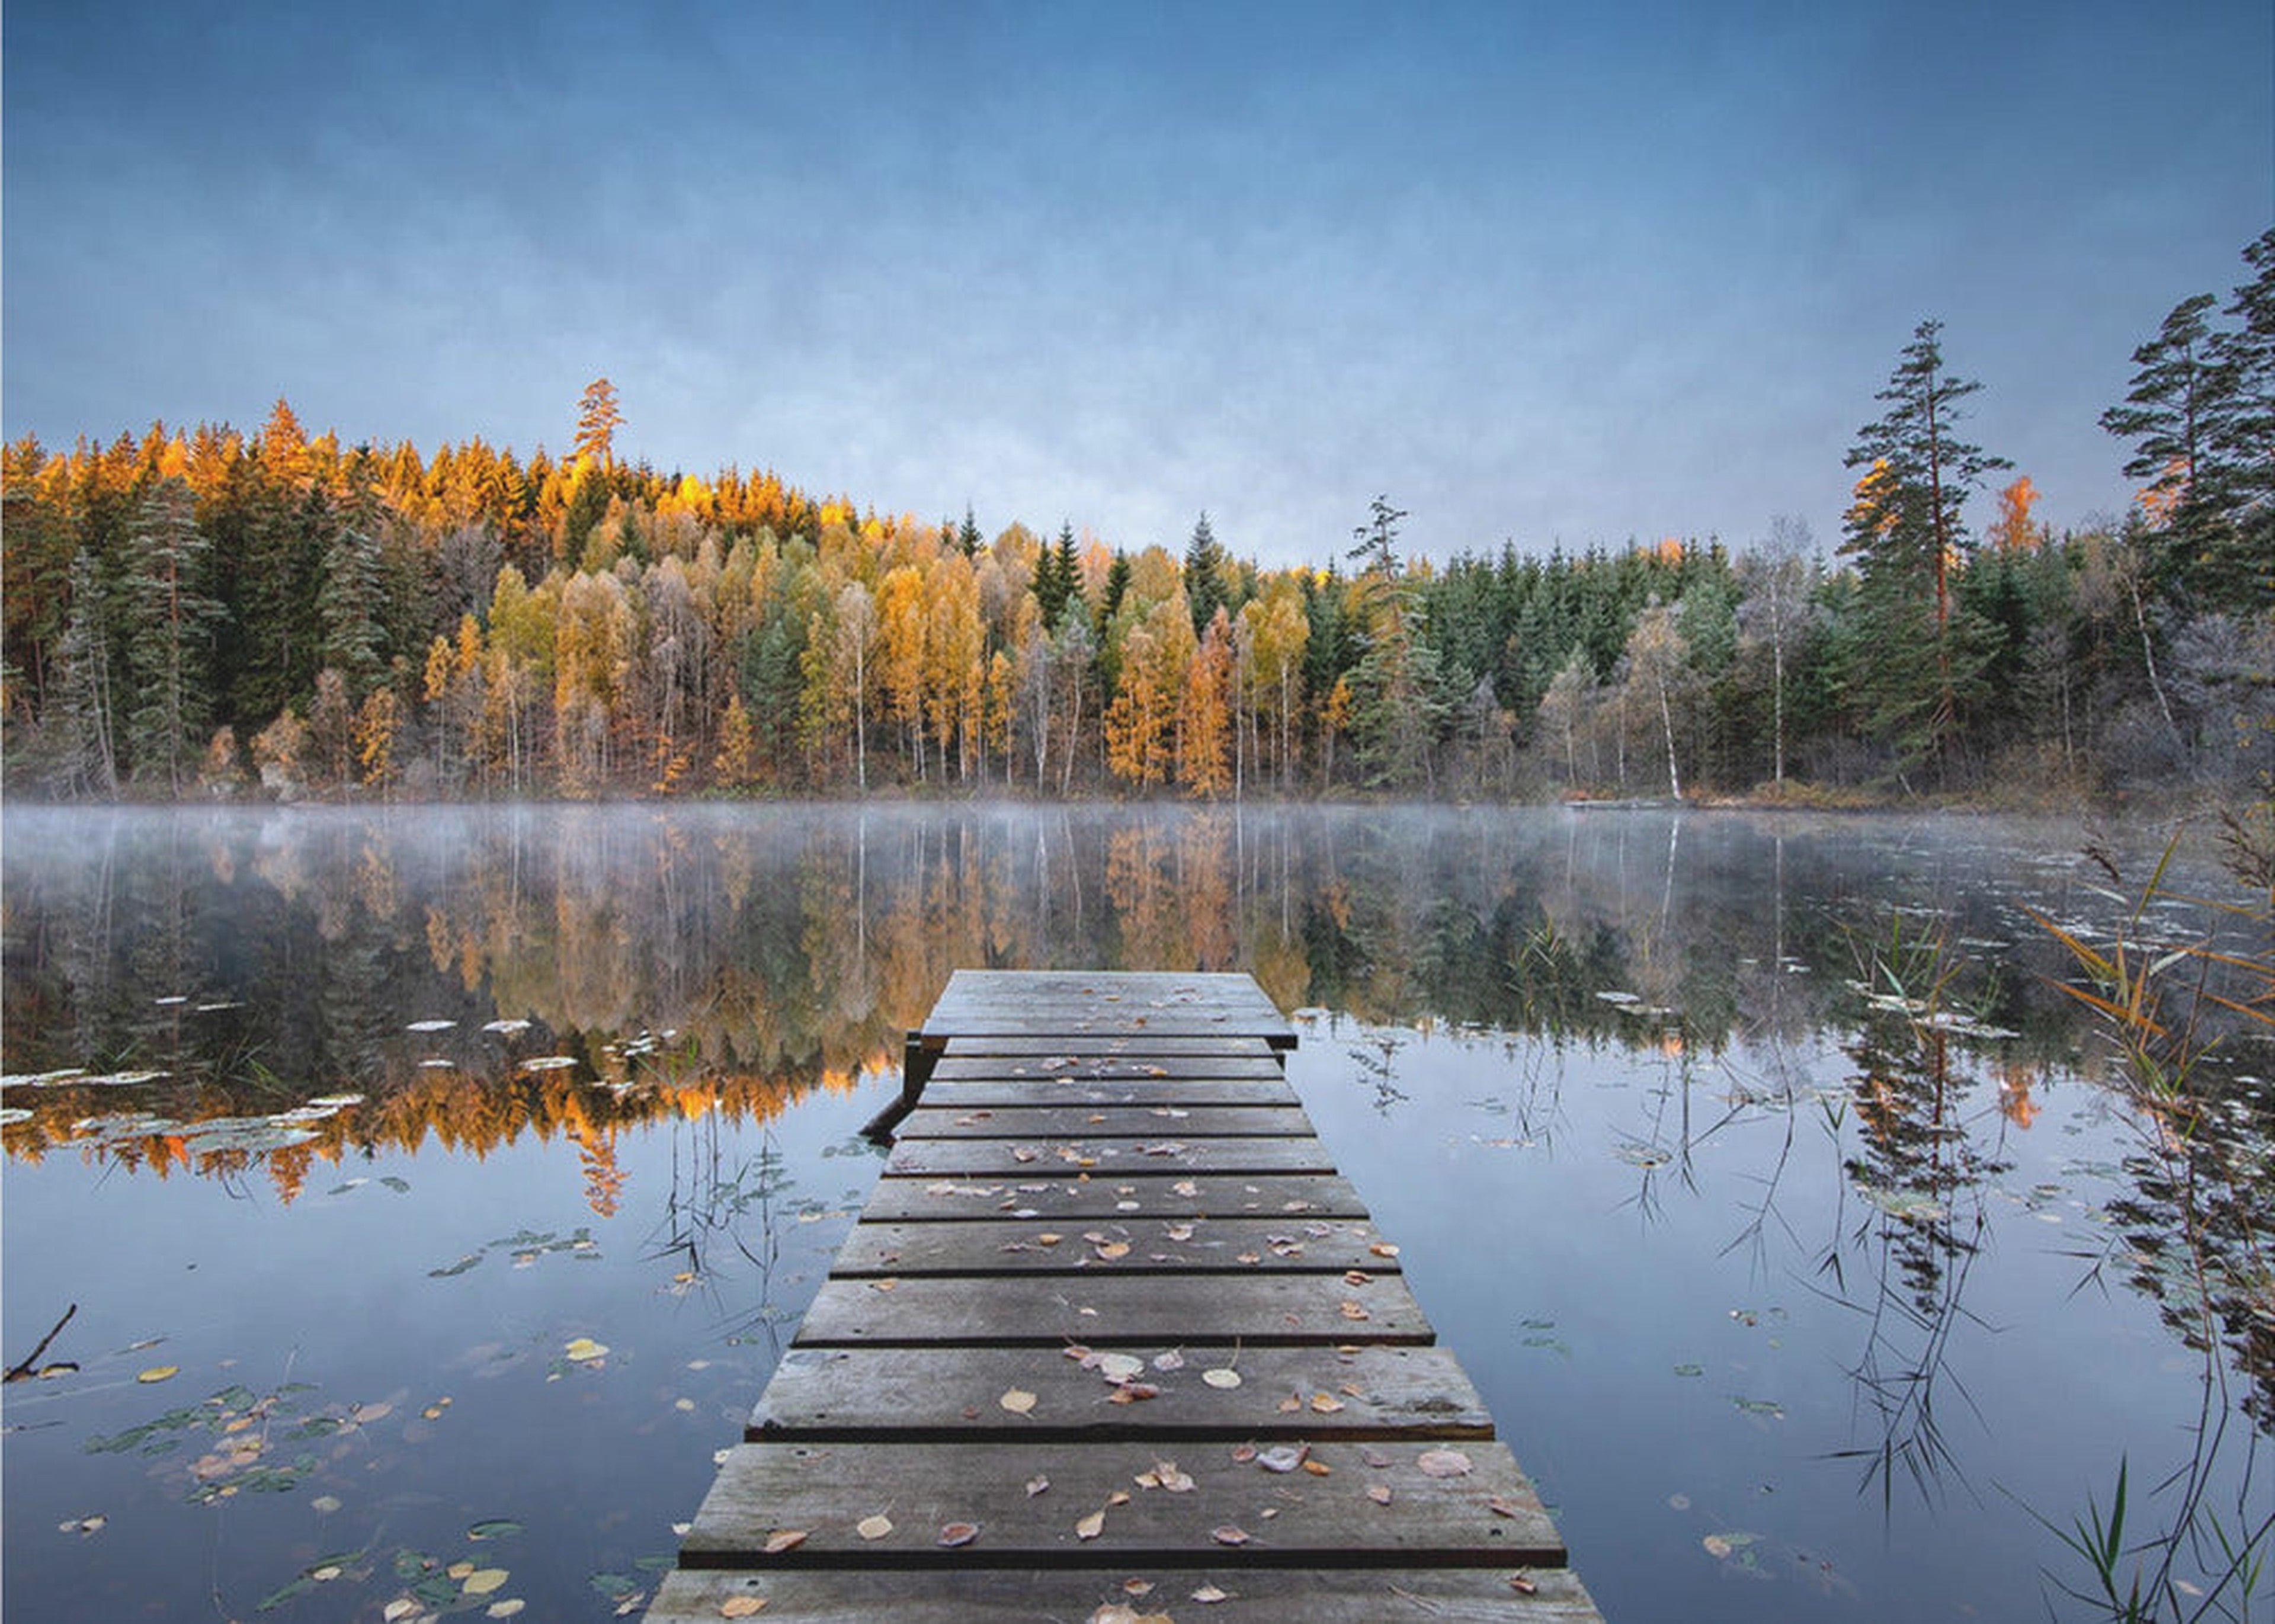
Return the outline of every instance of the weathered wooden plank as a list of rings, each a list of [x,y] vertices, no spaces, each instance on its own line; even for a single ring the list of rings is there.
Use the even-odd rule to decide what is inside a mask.
[[[1198,1079],[1168,1082],[1135,1077],[1074,1080],[1005,1079],[944,1080],[938,1072],[922,1091],[920,1109],[1007,1109],[1173,1104],[1186,1107],[1297,1106],[1302,1102],[1294,1087],[1284,1080]]]
[[[1095,1177],[1183,1176],[1198,1174],[1332,1174],[1337,1169],[1317,1137],[1187,1139],[1171,1131],[1153,1137],[1011,1140],[923,1140],[896,1143],[887,1162],[885,1173],[896,1176],[1022,1177],[1087,1170]]]
[[[1564,1545],[1508,1448],[1494,1441],[1311,1445],[1304,1459],[1322,1470],[1270,1471],[1221,1441],[1167,1449],[1142,1441],[1084,1444],[742,1444],[732,1448],[680,1549],[683,1567],[803,1567],[855,1562],[864,1567],[1028,1566],[1126,1568],[1136,1563],[1230,1569],[1281,1566],[1564,1566]],[[972,1543],[949,1551],[937,1545],[938,1530],[951,1522],[977,1525]],[[1166,1460],[1192,1484],[1183,1492],[1142,1484]],[[1424,1462],[1454,1456],[1470,1465],[1462,1476],[1432,1476]],[[882,1537],[865,1539],[855,1525],[882,1512],[894,1525]],[[769,1537],[788,1530],[805,1537],[769,1555]],[[1102,1511],[1102,1523],[1086,1538],[1077,1524]],[[1242,1543],[1221,1542],[1213,1530],[1240,1530]],[[1389,1490],[1387,1504],[1369,1496],[1370,1485]]]
[[[1148,1349],[1143,1379],[1160,1391],[1152,1401],[1115,1402],[1116,1387],[1060,1348],[940,1350],[898,1348],[792,1348],[785,1354],[753,1410],[745,1435],[753,1441],[843,1441],[867,1435],[886,1441],[1065,1441],[1085,1438],[1311,1439],[1487,1439],[1494,1434],[1492,1417],[1452,1352],[1442,1348],[1398,1346]],[[1024,1416],[1002,1408],[1001,1397],[1014,1391],[1035,1394],[1035,1407]],[[1217,1387],[1200,1374],[1210,1368],[1232,1369],[1239,1386]],[[1161,1371],[1153,1362],[1173,1355],[1176,1368]]]
[[[1576,1575],[1566,1567],[1306,1569],[1237,1568],[1196,1562],[1189,1566],[1042,1571],[1019,1569],[786,1570],[776,1571],[683,1570],[668,1575],[647,1616],[657,1624],[715,1624],[730,1598],[751,1597],[764,1601],[759,1624],[790,1620],[806,1624],[1032,1624],[1039,1620],[1083,1620],[1115,1605],[1184,1619],[1222,1615],[1228,1620],[1299,1620],[1314,1624],[1601,1624],[1601,1616]],[[1206,1606],[1190,1599],[1203,1590],[1222,1601]],[[1532,1587],[1529,1596],[1512,1588],[1512,1576]],[[1124,1587],[1132,1582],[1152,1587],[1139,1594]]]
[[[1016,1057],[1047,1060],[1053,1056],[1094,1060],[1122,1059],[1142,1051],[1154,1058],[1183,1057],[1272,1060],[1276,1066],[1278,1051],[1264,1038],[1218,1032],[1201,1035],[1157,1035],[1148,1038],[1069,1034],[1040,1036],[979,1033],[938,1039],[943,1052],[960,1057]]]
[[[1425,1342],[1435,1340],[1428,1322],[1401,1275],[1384,1275],[1357,1288],[1334,1274],[1113,1275],[1102,1269],[1078,1276],[1009,1276],[985,1281],[934,1277],[827,1280],[816,1295],[795,1341],[800,1347],[829,1347],[889,1342],[918,1347],[1049,1346],[1069,1341],[1098,1346],[1234,1344]]]
[[[1311,1120],[1300,1106],[1266,1107],[1147,1104],[1087,1106],[1071,1102],[1063,1106],[1017,1108],[926,1107],[911,1113],[896,1131],[900,1141],[931,1139],[1019,1139],[1031,1143],[1062,1143],[1087,1137],[1147,1139],[1147,1135],[1185,1139],[1233,1137],[1316,1137]]]
[[[1119,1273],[1179,1272],[1396,1273],[1396,1252],[1374,1250],[1388,1244],[1365,1220],[1100,1218],[1077,1228],[1049,1220],[997,1218],[903,1223],[864,1221],[855,1227],[831,1267],[832,1277],[1080,1273],[1100,1270]]]
[[[1271,1082],[1283,1077],[1285,1072],[1275,1059],[1242,1055],[1187,1055],[1158,1054],[1151,1049],[1125,1056],[1081,1056],[1058,1053],[1017,1057],[968,1054],[961,1042],[937,1062],[932,1076],[934,1082],[1095,1080],[1112,1078],[1168,1080],[1182,1084],[1209,1080]]]
[[[1094,1218],[1287,1216],[1311,1219],[1364,1218],[1369,1212],[1348,1181],[1339,1175],[1122,1176],[1051,1176],[1058,1168],[1039,1164],[1015,1178],[912,1176],[880,1178],[863,1212],[875,1221],[920,1221],[1000,1216],[1071,1220]]]

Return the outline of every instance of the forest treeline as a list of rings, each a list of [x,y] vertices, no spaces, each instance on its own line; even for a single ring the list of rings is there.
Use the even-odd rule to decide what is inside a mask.
[[[1791,518],[1738,550],[1692,540],[1528,556],[1510,546],[1435,565],[1401,555],[1401,511],[1385,495],[1319,564],[1266,570],[1226,548],[1202,513],[1184,546],[1122,549],[1076,533],[888,516],[729,466],[707,478],[616,457],[622,409],[605,378],[586,389],[567,457],[466,443],[351,447],[305,430],[282,399],[255,434],[207,424],[56,450],[20,439],[0,464],[7,784],[58,797],[841,794],[898,787],[1075,794],[1682,795],[1801,785],[1863,794],[2060,795],[2185,782],[2246,787],[2275,766],[2275,230],[2244,250],[2252,281],[2182,300],[2136,351],[2130,392],[2102,415],[2141,487],[2124,517],[2060,533],[2034,520],[2034,484],[1965,434],[1973,381],[1947,366],[1938,322],[1921,322],[1848,456],[1856,483],[1832,558]],[[1977,537],[1962,510],[1976,492],[1996,492],[1996,519]]]

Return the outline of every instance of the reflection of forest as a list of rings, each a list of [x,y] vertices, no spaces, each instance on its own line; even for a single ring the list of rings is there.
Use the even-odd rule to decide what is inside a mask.
[[[1795,826],[1732,817],[1394,811],[957,807],[688,808],[11,813],[6,849],[6,1070],[18,1077],[67,1067],[164,1070],[156,1101],[94,1087],[10,1088],[10,1152],[34,1156],[104,1110],[147,1109],[181,1120],[281,1110],[311,1096],[351,1091],[372,1102],[326,1129],[365,1144],[488,1147],[526,1131],[585,1133],[675,1112],[771,1113],[786,1095],[888,1064],[956,966],[1251,970],[1283,1008],[1318,1004],[1379,1023],[1450,1021],[1596,1042],[1655,1044],[1678,1023],[1686,1043],[1712,1050],[1736,1033],[1791,1039],[1819,1027],[1853,967],[1853,924],[1890,903],[1946,905],[1957,936],[2014,940],[2013,910],[1991,880],[1999,859],[1853,822]],[[2067,1046],[2070,1014],[2025,974],[2003,982],[1996,1017],[2029,1051]],[[518,1062],[547,1054],[576,1057],[574,1069],[531,1076]],[[532,1024],[509,1036],[481,1030],[499,1019]]]

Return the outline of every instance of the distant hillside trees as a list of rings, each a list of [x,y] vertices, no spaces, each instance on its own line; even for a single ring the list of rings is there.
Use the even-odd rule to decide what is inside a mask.
[[[2245,251],[2254,277],[2228,298],[2183,298],[2137,351],[2128,395],[2104,416],[2142,490],[2124,520],[2058,535],[2037,522],[2029,478],[1984,489],[2006,461],[1967,438],[1965,409],[1981,385],[1947,367],[1937,322],[1916,327],[1848,458],[1857,481],[1833,558],[1791,518],[1735,549],[1711,537],[1527,555],[1510,545],[1435,564],[1402,555],[1402,510],[1381,494],[1325,564],[1268,570],[1237,555],[1203,512],[1183,547],[1112,548],[1063,523],[1054,536],[888,516],[804,493],[770,472],[667,472],[619,455],[623,408],[605,378],[585,391],[568,460],[465,443],[350,447],[306,430],[283,400],[253,435],[210,424],[52,450],[27,439],[0,449],[0,717],[9,789],[58,796],[262,794],[411,797],[955,794],[1593,796],[1738,791],[2073,795],[2100,787],[2263,784],[2275,759],[2275,231]],[[1979,545],[1964,516],[1974,495],[1996,500]]]

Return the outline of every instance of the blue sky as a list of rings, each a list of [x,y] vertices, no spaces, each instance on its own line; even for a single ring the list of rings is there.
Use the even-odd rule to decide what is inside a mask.
[[[1379,491],[1409,511],[1408,546],[1422,554],[1715,534],[1741,544],[1796,512],[1831,546],[1851,478],[1840,460],[1917,321],[1939,316],[1953,366],[1983,381],[1971,429],[2035,480],[2057,525],[2123,507],[2122,449],[2095,421],[2125,390],[2132,352],[2181,297],[2242,282],[2241,247],[2275,221],[2275,7],[2262,0],[2167,4],[699,4],[676,0],[340,6],[253,0],[212,10],[90,0],[8,0],[0,62],[0,427],[55,444],[172,421],[259,425],[276,397],[348,439],[566,447],[582,387],[606,374],[627,415],[619,452],[704,473],[731,461],[888,511],[1087,529],[1116,545],[1183,544],[1201,509],[1232,550],[1278,564],[1339,553]]]

